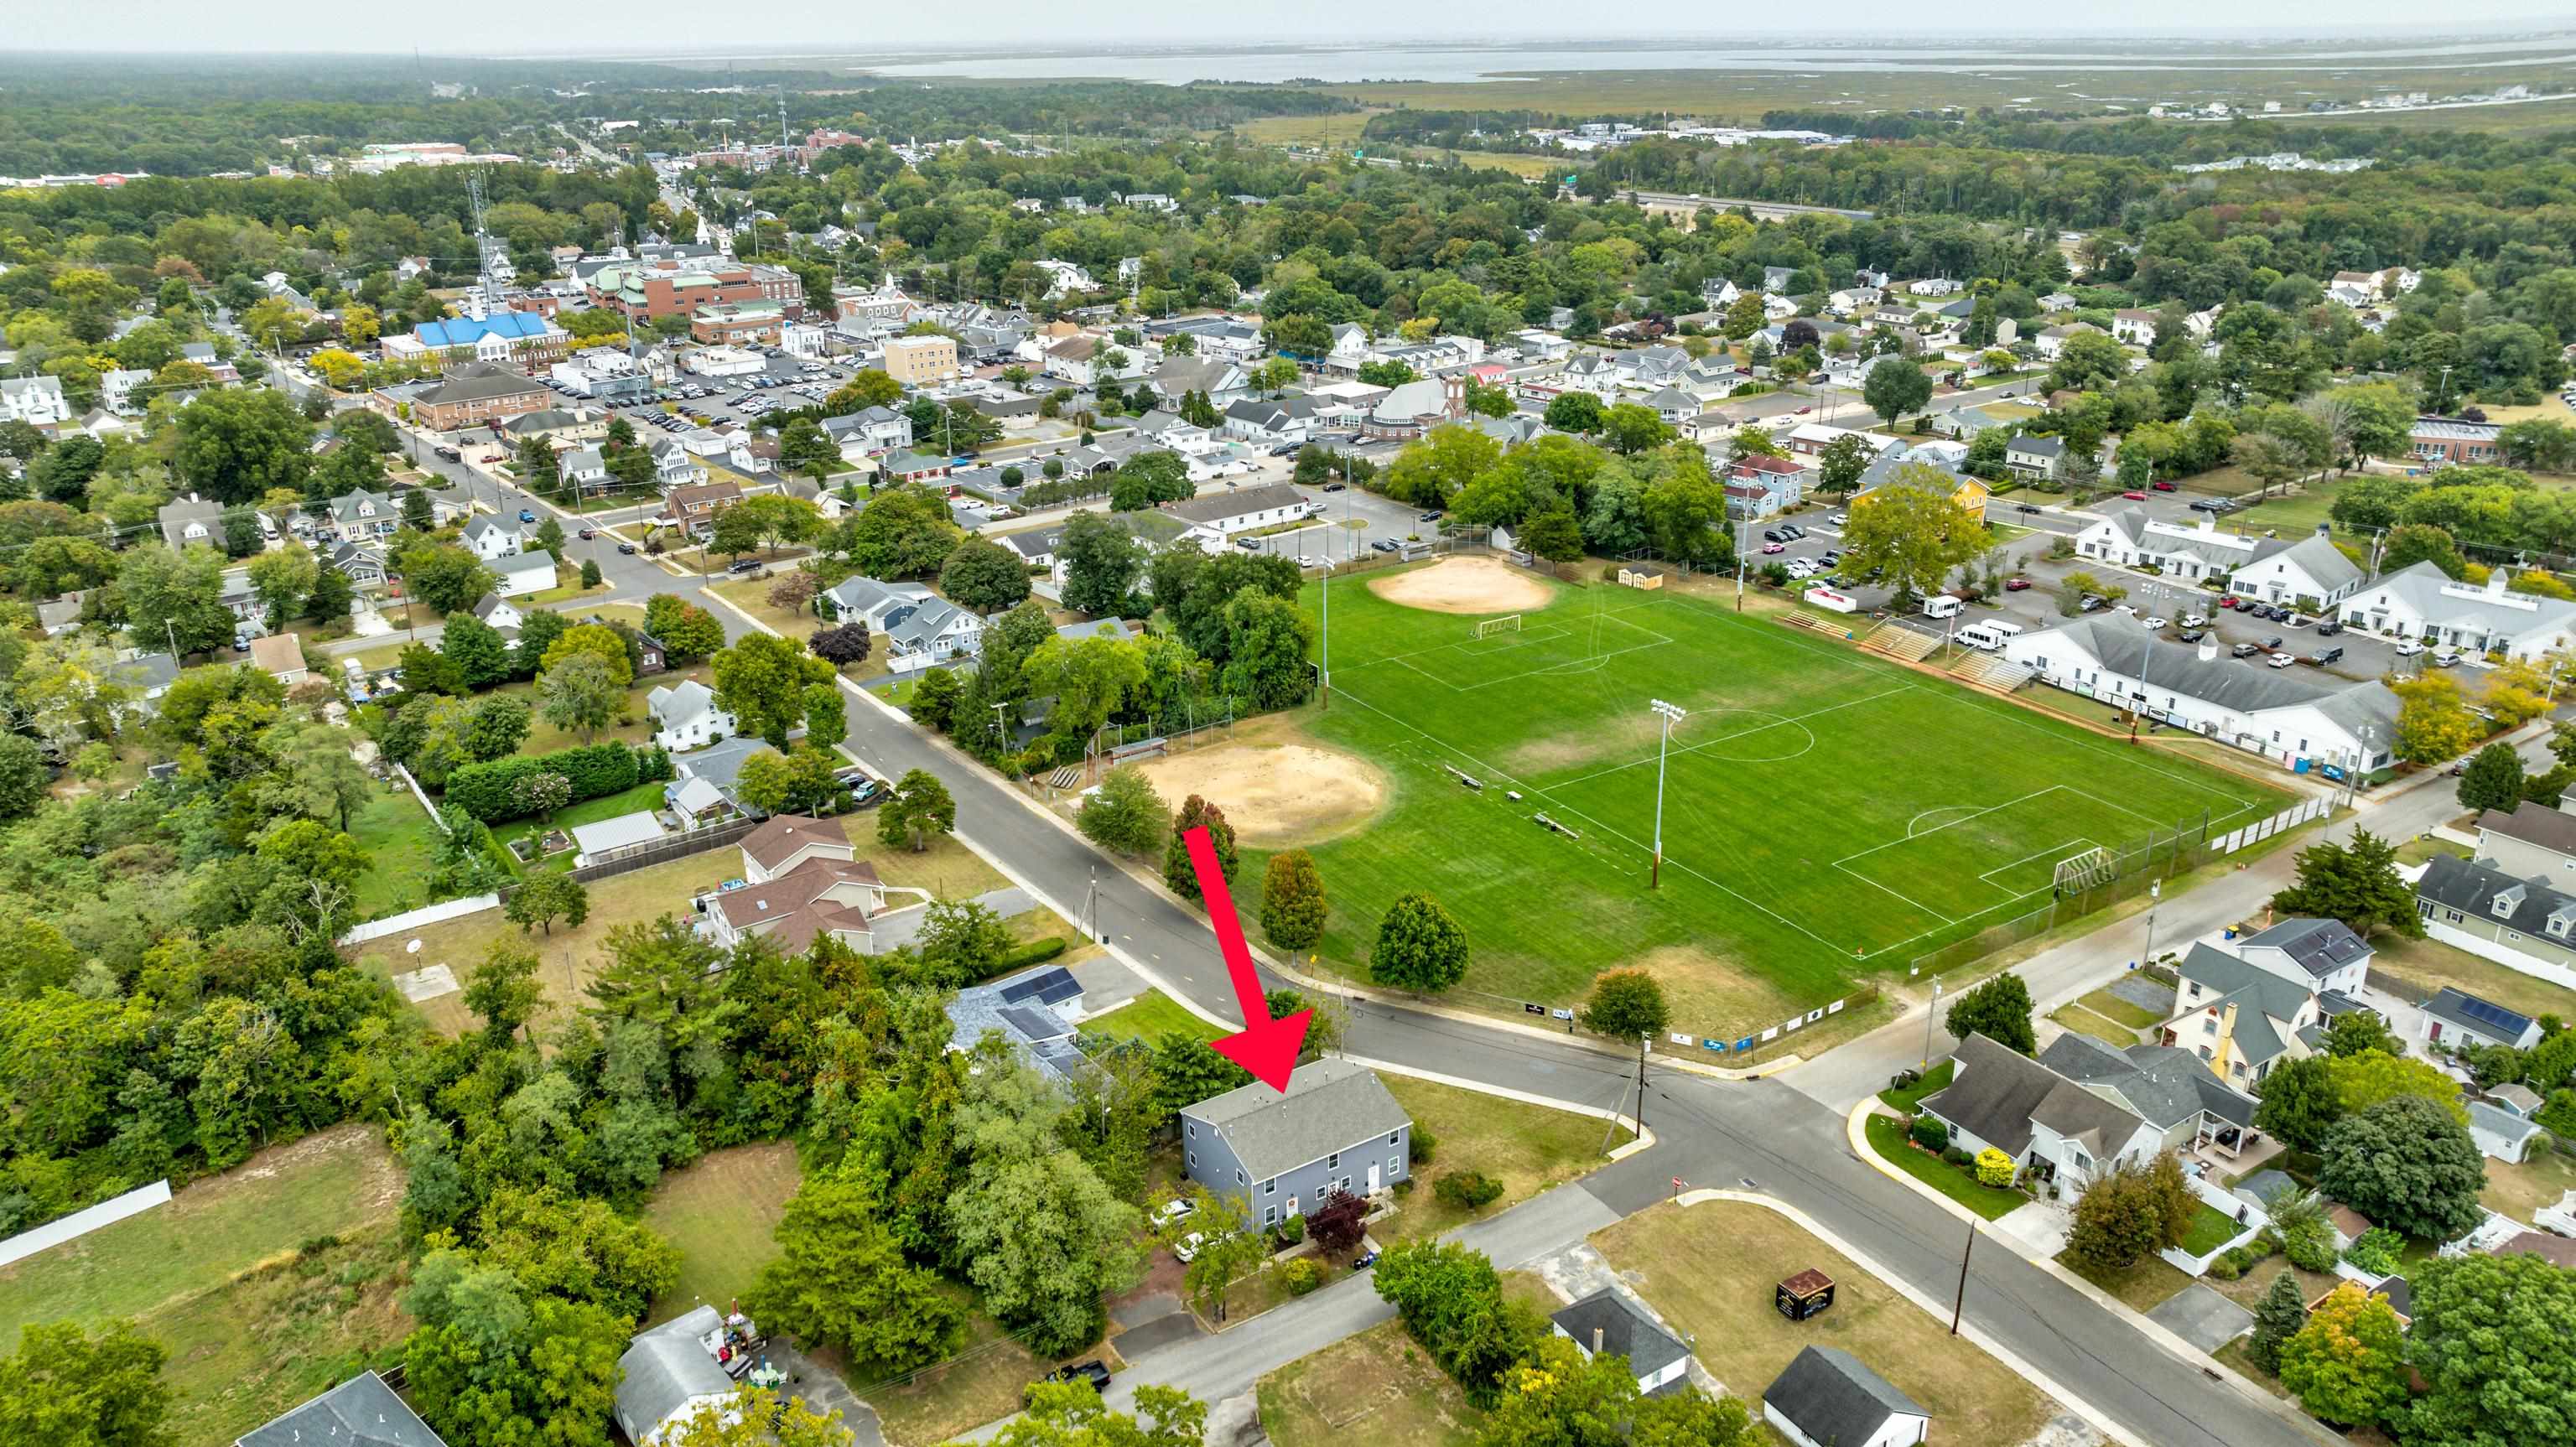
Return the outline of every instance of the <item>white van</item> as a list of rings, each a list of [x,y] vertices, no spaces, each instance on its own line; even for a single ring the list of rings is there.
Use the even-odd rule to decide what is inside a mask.
[[[1955,636],[1957,642],[1988,651],[2000,651],[2014,635],[2022,631],[2019,625],[1997,622],[1980,622],[1958,630]]]
[[[1961,599],[1947,594],[1927,596],[1920,607],[1923,616],[1933,619],[1942,619],[1955,616],[1961,612],[1964,605]]]

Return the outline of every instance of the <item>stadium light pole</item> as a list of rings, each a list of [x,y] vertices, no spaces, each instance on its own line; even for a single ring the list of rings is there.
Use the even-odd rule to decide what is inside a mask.
[[[1321,667],[1319,671],[1319,711],[1329,711],[1329,581],[1334,568],[1333,562],[1325,555],[1318,564],[1324,574],[1318,586],[1322,596]]]
[[[1673,724],[1685,716],[1686,710],[1663,700],[1651,700],[1651,708],[1661,719],[1658,759],[1658,783],[1656,801],[1653,860],[1650,877],[1650,888],[1659,889],[1662,846],[1661,828],[1669,735]]]

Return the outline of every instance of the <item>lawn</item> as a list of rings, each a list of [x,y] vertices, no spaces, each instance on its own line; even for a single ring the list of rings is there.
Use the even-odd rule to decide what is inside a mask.
[[[1470,1447],[1484,1415],[1465,1401],[1455,1381],[1437,1367],[1397,1321],[1387,1321],[1264,1375],[1257,1387],[1261,1428],[1277,1447],[1349,1447],[1355,1431],[1375,1447]]]
[[[139,1327],[171,1350],[161,1378],[174,1394],[168,1424],[180,1443],[227,1443],[351,1376],[360,1365],[387,1366],[396,1361],[413,1323],[399,1307],[406,1252],[389,1217],[293,1246],[210,1289],[140,1318]]]
[[[553,828],[567,833],[576,827],[662,806],[666,782],[653,781],[638,784],[628,789],[566,807],[556,812]],[[540,821],[532,818],[507,823],[495,831],[496,837],[507,839],[544,831]],[[567,848],[545,858],[544,865],[560,871],[571,869],[579,851]]]
[[[2371,976],[2413,987],[2424,998],[2445,984],[2528,1015],[2556,1014],[2563,1019],[2576,1019],[2576,992],[2478,957],[2449,944],[2429,939],[2413,940],[2394,934],[2381,934],[2373,942],[2377,953],[2370,967]]]
[[[590,916],[578,929],[559,925],[551,935],[524,932],[493,909],[355,946],[354,954],[380,973],[446,963],[462,983],[494,944],[506,940],[535,948],[543,962],[538,977],[550,1006],[559,1008],[587,1003],[579,987],[590,977],[609,931],[617,925],[673,914],[688,917],[690,898],[742,873],[741,855],[737,849],[719,848],[589,883]],[[871,816],[858,815],[851,822],[856,859],[874,866],[887,884],[925,889],[942,897],[971,898],[1008,883],[991,866],[953,839],[943,839],[922,854],[880,845],[871,831]],[[425,1002],[424,1013],[437,1026],[452,1033],[468,1025],[458,995]],[[405,946],[416,938],[422,947],[407,956]]]
[[[352,903],[358,919],[376,919],[430,902],[425,882],[444,835],[411,792],[398,781],[378,786],[366,805],[351,816],[350,833],[369,856],[369,868],[356,885]]]
[[[2077,1002],[2093,1013],[2122,1026],[2141,1030],[2160,1024],[2165,1016],[2159,1012],[2133,1003],[2106,987],[2086,994]]]
[[[2183,1253],[2196,1258],[2210,1253],[2234,1238],[2243,1228],[2227,1216],[2203,1202],[2179,1248]]]
[[[2530,1222],[2533,1211],[2557,1204],[2568,1190],[2576,1190],[2576,1160],[2554,1150],[2547,1154],[2535,1154],[2519,1165],[2490,1159],[2485,1162],[2487,1187],[2481,1192],[2481,1201],[2490,1208],[2519,1221]]]
[[[977,1310],[970,1317],[968,1344],[946,1363],[902,1378],[870,1380],[865,1366],[844,1374],[852,1388],[877,1411],[885,1437],[895,1447],[934,1447],[968,1430],[1021,1410],[1024,1387],[1041,1376],[1049,1366],[1032,1355],[990,1318]],[[1081,1360],[1097,1354],[1086,1350],[1067,1359]]]
[[[1884,1159],[1991,1222],[2030,1201],[2019,1191],[1987,1187],[1975,1181],[1968,1167],[1954,1166],[1912,1144],[1901,1123],[1889,1117],[1873,1115],[1865,1121],[1865,1133],[1870,1144]]]
[[[1807,1344],[1830,1345],[1856,1355],[1951,1428],[1946,1441],[2016,1444],[2030,1438],[2057,1409],[2040,1391],[1935,1318],[1786,1219],[1757,1204],[1718,1201],[1689,1207],[1659,1205],[1595,1234],[1591,1241],[1648,1302],[1692,1342],[1696,1356],[1721,1383],[1759,1410],[1759,1394]],[[1771,1308],[1773,1288],[1782,1278],[1811,1267],[1825,1271],[1837,1284],[1834,1305],[1804,1323],[1791,1323]]]
[[[1568,585],[1511,574],[1546,597],[1511,630],[1478,640],[1471,617],[1404,606],[1375,591],[1413,571],[1389,570],[1335,589],[1332,707],[1302,717],[1317,742],[1363,756],[1389,779],[1387,806],[1372,825],[1312,848],[1335,905],[1320,951],[1326,963],[1357,974],[1380,917],[1401,891],[1428,890],[1470,928],[1469,989],[1516,1001],[1573,1002],[1602,969],[1639,964],[1659,974],[1677,1005],[1674,1029],[1738,1039],[1842,996],[1855,979],[1893,968],[2046,899],[2057,861],[2093,846],[2119,846],[2178,819],[2257,817],[2285,800],[2256,782],[2129,749],[2016,707],[1694,597]],[[1658,798],[1657,698],[1686,708],[1664,763],[1662,884],[1648,886]],[[1570,833],[1533,824],[1543,812]],[[1511,921],[1479,935],[1476,921]]]
[[[2056,1259],[2066,1269],[2140,1312],[2149,1311],[2188,1287],[2193,1279],[2156,1256],[2145,1257],[2125,1269],[2115,1271],[2098,1271],[2080,1264],[2067,1253],[2061,1252]]]
[[[2470,846],[2428,835],[2407,842],[2399,847],[2396,857],[2399,864],[2412,866],[2429,862],[2432,858],[2444,856],[2462,859],[2473,858],[2474,851]]]
[[[1100,1035],[1114,1041],[1138,1040],[1149,1044],[1174,1031],[1202,1040],[1213,1040],[1227,1031],[1207,1023],[1158,990],[1149,990],[1123,1005],[1080,1023],[1082,1033]]]
[[[2052,1012],[2049,1018],[2072,1031],[2098,1039],[2123,1049],[2138,1043],[2138,1031],[2105,1018],[2080,1004],[2070,1004]]]
[[[1914,1085],[1899,1089],[1892,1087],[1879,1093],[1879,1098],[1894,1109],[1911,1115],[1921,1100],[1947,1087],[1955,1073],[1955,1060],[1946,1058],[1926,1072]]]
[[[655,687],[672,687],[689,678],[713,687],[711,666],[702,664],[636,680],[631,686],[616,723],[589,740],[547,722],[539,712],[534,682],[507,683],[490,692],[517,694],[532,710],[530,733],[520,751],[530,754],[548,753],[593,742],[617,741],[639,746],[651,741],[654,725],[645,703]]]
[[[1426,1132],[1434,1141],[1433,1162],[1416,1168],[1418,1188],[1402,1198],[1397,1216],[1373,1229],[1380,1242],[1435,1236],[1469,1220],[1492,1216],[1547,1189],[1582,1176],[1603,1163],[1604,1153],[1631,1138],[1627,1129],[1601,1119],[1498,1098],[1472,1091],[1389,1073],[1380,1078],[1413,1120],[1417,1136]],[[1445,1172],[1476,1170],[1502,1183],[1503,1195],[1477,1212],[1464,1211],[1436,1200],[1432,1183]]]
[[[2330,522],[2329,513],[2336,496],[2337,484],[2326,483],[2260,502],[2241,511],[2225,515],[2221,521],[2225,530],[2248,534],[2260,534],[2268,529],[2287,539],[2311,533],[2318,525]]]
[[[674,1285],[654,1302],[647,1322],[661,1322],[704,1302],[719,1307],[747,1292],[761,1268],[777,1254],[772,1234],[799,1182],[799,1165],[792,1143],[776,1142],[717,1150],[684,1169],[663,1174],[647,1205],[642,1219],[681,1252],[680,1274]]]

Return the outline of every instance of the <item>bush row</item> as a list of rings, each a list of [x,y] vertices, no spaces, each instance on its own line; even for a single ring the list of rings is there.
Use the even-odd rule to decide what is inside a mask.
[[[999,957],[992,968],[976,977],[977,981],[997,978],[1057,957],[1068,949],[1068,941],[1059,937],[1051,937],[1022,946]]]
[[[668,757],[659,749],[640,750],[612,741],[532,756],[518,755],[465,765],[452,772],[443,798],[486,824],[518,818],[526,813],[517,794],[520,780],[543,773],[561,774],[571,785],[569,802],[579,802],[621,792],[647,780],[669,777]]]

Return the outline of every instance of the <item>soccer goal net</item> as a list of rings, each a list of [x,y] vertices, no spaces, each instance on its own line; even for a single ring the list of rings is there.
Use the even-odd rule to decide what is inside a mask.
[[[2093,847],[2061,859],[2056,866],[2054,883],[2060,893],[2081,893],[2110,883],[2117,873],[2112,856],[2103,848]]]
[[[1481,639],[1503,633],[1520,632],[1522,620],[1521,615],[1515,614],[1498,618],[1483,620],[1474,625],[1474,638]]]

